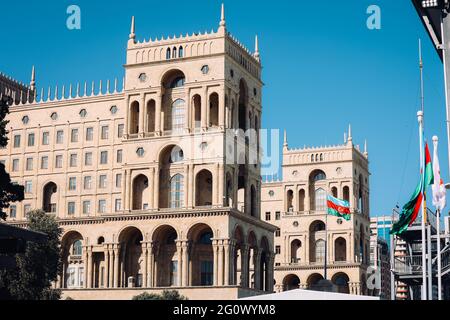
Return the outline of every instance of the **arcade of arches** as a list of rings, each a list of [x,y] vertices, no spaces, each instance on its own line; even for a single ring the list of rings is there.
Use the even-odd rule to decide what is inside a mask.
[[[150,234],[135,226],[124,227],[118,234],[117,243],[106,242],[102,235],[93,243],[77,231],[68,231],[62,238],[62,255],[63,267],[56,287],[71,289],[88,288],[128,288],[132,287],[149,288],[183,287],[236,286],[273,292],[273,271],[274,257],[267,238],[263,235],[259,240],[253,231],[243,232],[243,228],[236,226],[233,236],[227,239],[214,239],[214,233],[210,226],[204,223],[198,223],[182,231],[169,224],[158,225]],[[184,239],[180,234],[186,234]]]

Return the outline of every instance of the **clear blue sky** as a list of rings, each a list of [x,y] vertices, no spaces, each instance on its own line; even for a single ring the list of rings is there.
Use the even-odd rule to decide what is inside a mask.
[[[426,105],[425,116],[426,134],[431,143],[433,133],[441,138],[441,163],[444,179],[448,181],[445,117],[442,65],[409,0],[291,1],[225,0],[227,28],[252,50],[255,35],[259,34],[265,86],[263,94],[263,127],[287,129],[290,147],[342,143],[344,130],[352,123],[354,142],[361,145],[368,139],[371,177],[371,215],[388,214],[396,203],[404,204],[414,190],[418,177],[418,140],[416,112],[419,108],[419,84],[417,42],[420,36],[423,40]],[[220,0],[174,1],[131,0],[127,1],[73,0],[45,1],[29,0],[25,9],[22,1],[6,1],[2,6],[2,49],[0,53],[0,70],[24,82],[29,82],[31,66],[36,65],[38,86],[45,87],[86,81],[122,78],[126,44],[132,14],[136,16],[136,33],[139,40],[176,34],[217,29],[220,13]],[[70,32],[66,27],[66,8],[71,4],[80,5],[82,12],[82,30]],[[381,7],[382,29],[377,32],[366,28],[366,9],[372,3]]]

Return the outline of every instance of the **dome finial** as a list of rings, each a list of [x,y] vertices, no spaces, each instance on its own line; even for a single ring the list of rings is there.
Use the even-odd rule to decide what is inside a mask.
[[[259,48],[259,44],[258,35],[255,35],[255,50],[254,57],[258,59],[258,61],[260,57]]]
[[[33,64],[32,69],[31,77],[30,86],[30,90],[34,91],[35,89],[36,80],[35,77],[35,67]]]

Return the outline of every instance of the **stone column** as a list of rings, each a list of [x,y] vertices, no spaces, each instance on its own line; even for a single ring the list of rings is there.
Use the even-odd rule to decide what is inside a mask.
[[[249,248],[247,244],[242,244],[241,249],[241,280],[241,286],[245,288],[249,288]]]
[[[155,102],[155,134],[158,136],[162,135],[161,134],[161,129],[162,131],[161,124],[162,120],[161,119],[162,99],[162,94],[163,93],[159,92],[156,97]]]
[[[115,244],[114,247],[114,288],[119,288],[120,277],[119,270],[119,259],[120,261],[119,252],[120,246],[119,244]]]
[[[109,264],[108,268],[109,270],[108,275],[109,279],[108,284],[108,288],[113,288],[114,284],[114,257],[113,244],[109,244],[111,245],[108,245],[109,260]]]
[[[255,289],[261,290],[262,289],[261,286],[262,285],[261,280],[261,262],[260,264],[261,258],[261,251],[258,249],[254,249],[253,257],[254,271],[254,283]]]
[[[306,185],[305,188],[305,196],[304,203],[305,211],[308,212],[311,210],[311,205],[310,190],[309,185]]]
[[[221,88],[219,95],[219,116],[218,118],[219,122],[219,126],[221,130],[224,129],[225,125],[225,101],[224,88]]]
[[[84,260],[83,258],[84,276],[84,288],[88,288],[88,246],[84,246],[83,248]]]
[[[147,260],[148,270],[147,283],[147,287],[151,288],[154,287],[154,260],[153,245],[153,241],[152,243],[151,241],[147,243]]]
[[[218,175],[218,203],[220,207],[223,207],[225,203],[224,198],[225,198],[224,185],[224,174],[225,176],[224,170],[224,166],[223,164],[219,164]]]
[[[88,288],[92,288],[93,286],[93,257],[92,248],[89,248],[87,254],[88,252],[88,268],[87,272],[88,274],[87,278],[88,282]]]
[[[274,265],[275,255],[272,253],[268,253],[267,257],[267,261],[266,280],[266,291],[269,292],[273,292],[274,290]]]
[[[219,240],[218,253],[218,284],[219,286],[223,286],[224,282],[224,249],[223,240]]]
[[[182,283],[182,249],[183,251],[182,245],[182,241],[178,241],[176,242],[177,252],[177,287],[180,287]]]
[[[231,246],[231,241],[229,240],[224,240],[224,281],[223,285],[227,286],[231,284],[230,281],[230,268],[230,260],[231,262],[230,255],[231,251],[232,253]]]
[[[186,288],[189,284],[188,265],[189,261],[188,251],[189,249],[189,245],[188,241],[183,241],[182,244],[182,263],[181,267],[182,277],[181,286]]]
[[[191,88],[187,88],[187,94],[186,105],[186,109],[185,116],[186,114],[185,121],[185,128],[186,132],[190,132],[191,126]]]
[[[127,121],[125,121],[124,128],[124,132],[127,137],[128,137],[129,133],[129,126],[130,128],[129,122],[131,117],[130,116],[130,97],[131,96],[127,95],[126,100],[126,117]]]
[[[188,207],[190,188],[185,188],[186,192],[184,192],[183,207],[187,208]],[[189,183],[189,165],[185,165],[184,167],[184,171],[185,185],[186,187]]]
[[[104,249],[105,265],[104,280],[104,286],[105,288],[109,288],[109,286],[108,279],[110,270],[109,267],[109,254],[108,245],[106,244],[104,244]]]
[[[154,190],[153,194],[154,198],[153,203],[154,209],[157,210],[159,209],[159,185],[160,175],[160,171],[159,167],[157,167],[155,168],[154,181]]]
[[[142,138],[143,137],[145,130],[144,125],[145,127],[145,116],[146,112],[145,99],[145,94],[141,94],[140,99],[139,119],[139,134]]]
[[[155,209],[154,204],[154,196],[153,196],[155,193],[154,186],[155,186],[154,182],[155,178],[155,168],[152,168],[148,171],[150,172],[149,186],[149,188],[153,189],[150,194],[149,199],[149,208],[151,209]],[[151,184],[152,182],[152,185],[150,185]]]
[[[213,264],[214,269],[213,276],[213,285],[216,286],[218,285],[218,270],[219,272],[218,265],[218,240],[212,240],[213,254],[214,263]]]
[[[144,269],[142,285],[143,288],[146,288],[148,284],[148,252],[147,247],[148,249],[148,243],[146,242],[142,242],[142,248],[144,256],[143,261],[144,265]]]
[[[229,263],[228,261],[229,267],[229,281],[228,285],[236,285],[236,277],[235,279],[236,271],[235,261],[236,251],[236,244],[234,240],[229,240]]]
[[[208,90],[207,86],[205,86],[201,97],[201,126],[203,130],[206,130],[208,126],[207,120],[208,121],[207,115],[208,103]]]

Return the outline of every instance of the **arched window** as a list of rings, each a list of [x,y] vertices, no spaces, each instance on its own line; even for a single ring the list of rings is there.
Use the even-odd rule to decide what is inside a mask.
[[[302,244],[300,240],[296,239],[295,240],[291,242],[291,263],[296,263],[300,262],[300,260],[301,252],[300,252]]]
[[[81,256],[82,254],[82,244],[81,240],[77,240],[73,243],[72,254],[74,256]]]
[[[323,262],[325,258],[325,241],[321,239],[320,239],[316,241],[315,246],[315,262]]]
[[[337,188],[336,187],[332,187],[332,189],[331,189],[333,197],[337,198],[338,196],[337,192]]]
[[[301,212],[305,211],[305,190],[303,189],[302,188],[299,192],[299,211]]]
[[[311,162],[314,162],[314,155],[311,155]]]
[[[343,189],[343,198],[345,201],[349,201],[350,200],[349,195],[349,188],[348,186],[344,186]]]
[[[172,103],[172,130],[174,131],[178,131],[182,130],[185,126],[185,101],[181,99],[178,99]]]
[[[167,48],[166,54],[166,58],[168,61],[171,57],[171,52],[170,48]]]
[[[294,198],[293,192],[292,190],[288,190],[287,193],[287,210],[288,212],[292,212],[293,210],[293,196]]]
[[[172,58],[177,58],[177,49],[175,46],[172,50]]]
[[[170,189],[169,200],[170,208],[182,208],[184,203],[184,178],[181,174],[177,174],[171,178],[170,183]]]
[[[172,82],[171,81],[170,88],[174,89],[172,88],[179,88],[184,86],[185,82],[185,77],[179,77],[175,78]]]
[[[319,181],[326,180],[326,176],[324,172],[320,171],[316,173],[313,178],[313,182],[317,182]]]
[[[179,49],[178,54],[179,58],[183,58],[184,54],[184,51],[182,46],[180,46]]]
[[[335,240],[335,261],[342,262],[346,261],[346,241],[344,238],[340,237]]]
[[[204,233],[199,237],[199,242],[200,244],[204,244],[208,245],[212,244],[212,240],[213,234],[210,232],[208,231]]]
[[[320,188],[315,191],[315,210],[318,211],[325,211],[327,207],[327,197],[326,192],[324,189]]]

